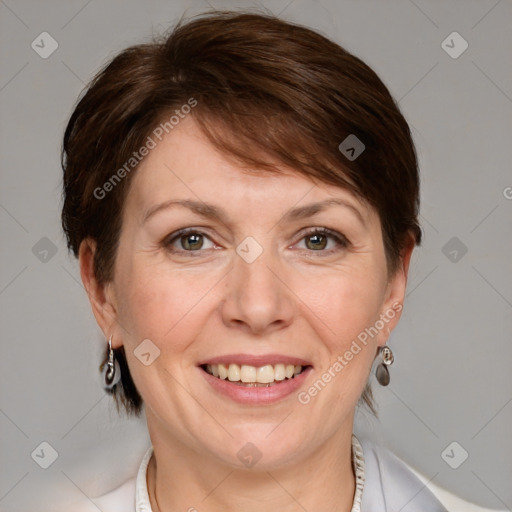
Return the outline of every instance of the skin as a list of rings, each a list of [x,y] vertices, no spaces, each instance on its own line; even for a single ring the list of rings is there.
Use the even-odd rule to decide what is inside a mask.
[[[272,405],[244,405],[218,394],[209,386],[197,365],[202,360],[230,353],[264,354],[269,353],[287,354],[308,360],[314,366],[300,392],[308,389],[350,346],[354,339],[396,303],[403,303],[412,244],[403,254],[403,263],[394,275],[388,276],[380,222],[376,211],[342,188],[324,184],[281,166],[279,174],[246,169],[215,150],[189,115],[140,164],[127,195],[113,280],[101,287],[95,279],[92,262],[95,246],[93,240],[84,240],[80,248],[80,270],[97,322],[115,349],[124,344],[131,375],[145,402],[147,423],[154,450],[148,470],[148,487],[153,510],[250,511],[261,510],[262,500],[268,510],[350,511],[356,485],[351,464],[351,437],[356,404],[364,388],[378,347],[384,345],[401,314],[397,313],[307,405],[300,403],[295,393]],[[149,208],[168,199],[193,199],[213,204],[225,210],[229,223],[202,217],[181,206],[162,210],[143,223],[142,219]],[[342,198],[359,210],[364,224],[350,208],[336,205],[300,221],[282,222],[283,214],[289,209],[329,198]],[[235,248],[249,235],[261,245],[263,253],[250,264],[239,256]],[[160,349],[160,355],[147,367],[135,357],[134,351],[143,339],[149,339]],[[263,455],[254,467],[247,469],[236,455],[247,442],[253,443]],[[327,227],[345,236],[350,242],[345,248],[330,237],[319,242],[305,229]],[[166,245],[172,234],[185,227],[197,228],[205,236],[187,246],[187,236]]]

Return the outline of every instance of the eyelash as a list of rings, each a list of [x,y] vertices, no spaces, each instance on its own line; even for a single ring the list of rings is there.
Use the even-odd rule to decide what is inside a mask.
[[[304,250],[311,253],[319,252],[323,255],[330,255],[342,249],[345,249],[350,246],[349,240],[343,235],[337,232],[327,228],[309,228],[299,241],[314,235],[319,235],[328,237],[334,239],[338,246],[338,247],[327,250],[318,250],[318,251],[306,249]],[[163,241],[163,245],[172,253],[183,253],[191,257],[198,257],[203,250],[200,249],[195,251],[185,250],[184,249],[178,250],[172,248],[172,245],[175,241],[188,234],[196,234],[211,239],[207,234],[194,228],[185,228],[172,234]]]

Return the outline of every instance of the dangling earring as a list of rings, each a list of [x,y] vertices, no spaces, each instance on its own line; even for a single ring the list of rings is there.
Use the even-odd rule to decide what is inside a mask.
[[[375,374],[378,382],[383,386],[387,386],[390,381],[390,376],[388,366],[392,364],[394,360],[393,354],[390,348],[386,345],[379,348],[379,354],[381,361],[377,366]]]
[[[102,371],[103,382],[103,386],[105,390],[111,390],[119,381],[121,377],[121,373],[120,366],[118,362],[115,358],[114,352],[111,345],[112,337],[111,335],[109,340],[108,355],[108,359]]]

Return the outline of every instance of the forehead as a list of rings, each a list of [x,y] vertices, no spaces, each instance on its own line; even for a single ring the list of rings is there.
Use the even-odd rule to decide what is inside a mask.
[[[152,206],[173,199],[189,199],[197,201],[215,202],[224,209],[247,207],[250,203],[261,208],[285,207],[295,203],[310,203],[332,198],[341,198],[358,209],[362,213],[363,221],[369,221],[373,213],[368,204],[348,190],[339,186],[327,184],[283,165],[277,165],[275,171],[265,169],[251,168],[222,153],[214,147],[190,115],[161,139],[143,160],[133,176],[127,201],[138,210],[147,213]]]

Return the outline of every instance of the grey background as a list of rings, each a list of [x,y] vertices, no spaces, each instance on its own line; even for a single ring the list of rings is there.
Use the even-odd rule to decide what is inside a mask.
[[[105,341],[95,322],[79,276],[77,262],[67,254],[60,226],[61,171],[58,157],[63,130],[80,91],[97,70],[121,48],[144,41],[172,25],[185,10],[190,15],[210,8],[264,6],[274,13],[319,30],[367,62],[389,87],[413,129],[422,171],[422,220],[425,237],[423,245],[414,252],[403,319],[389,342],[395,356],[389,388],[375,387],[380,408],[380,422],[366,413],[357,415],[356,430],[381,442],[438,484],[484,507],[510,510],[512,506],[512,314],[512,175],[511,168],[512,146],[512,4],[511,0],[449,1],[401,0],[386,1],[282,0],[263,2],[101,1],[97,0],[50,1],[0,0],[0,96],[1,164],[0,219],[2,234],[0,276],[2,352],[0,360],[0,430],[1,436],[0,511],[41,511],[44,504],[86,495],[92,499],[132,477],[149,442],[144,421],[121,418],[101,388],[97,367]],[[45,440],[59,453],[57,459],[46,471],[36,464],[30,454]],[[451,469],[440,454],[455,440],[470,454],[458,469]],[[455,30],[470,44],[467,50],[454,60],[440,44]],[[44,60],[30,46],[46,30],[60,45],[52,55]]]

